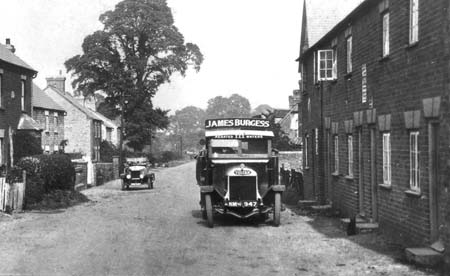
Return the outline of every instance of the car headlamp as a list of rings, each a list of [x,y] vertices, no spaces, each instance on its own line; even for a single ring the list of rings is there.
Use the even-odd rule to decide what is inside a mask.
[[[127,179],[131,179],[131,175],[127,174],[126,177]]]

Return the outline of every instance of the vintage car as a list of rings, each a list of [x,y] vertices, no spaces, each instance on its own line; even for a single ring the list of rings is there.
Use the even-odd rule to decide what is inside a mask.
[[[153,189],[153,185],[155,180],[155,174],[150,171],[150,164],[147,158],[143,157],[137,158],[126,158],[124,172],[121,176],[122,182],[122,190],[128,189],[131,185],[147,185],[148,189]]]
[[[197,182],[200,187],[200,203],[203,217],[207,220],[207,225],[212,228],[214,224],[213,218],[215,213],[226,214],[241,218],[247,218],[253,216],[259,216],[265,219],[269,213],[273,213],[273,224],[278,227],[280,223],[281,201],[281,195],[285,187],[279,183],[278,157],[276,151],[272,149],[272,143],[273,133],[270,121],[263,119],[254,119],[234,118],[232,119],[213,119],[205,121],[205,138],[200,141],[205,147],[197,157],[196,174]]]

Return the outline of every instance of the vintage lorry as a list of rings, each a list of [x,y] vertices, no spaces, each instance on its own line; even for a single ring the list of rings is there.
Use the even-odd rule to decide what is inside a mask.
[[[279,176],[278,157],[276,151],[272,149],[273,130],[269,120],[256,118],[232,118],[230,119],[209,119],[205,121],[205,139],[200,140],[204,147],[197,157],[196,172],[196,179],[200,189],[200,204],[203,216],[209,227],[214,227],[214,213],[226,214],[241,218],[247,218],[253,216],[259,216],[266,219],[269,213],[273,213],[273,224],[278,227],[280,223],[281,201],[281,195],[285,187],[279,184]]]

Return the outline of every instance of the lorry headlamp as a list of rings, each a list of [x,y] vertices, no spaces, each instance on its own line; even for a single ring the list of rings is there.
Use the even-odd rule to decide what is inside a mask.
[[[127,179],[131,179],[131,175],[127,174],[126,177]]]

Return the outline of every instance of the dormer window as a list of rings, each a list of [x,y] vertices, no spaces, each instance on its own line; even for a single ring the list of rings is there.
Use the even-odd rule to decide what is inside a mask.
[[[335,69],[336,63],[334,57],[334,51],[331,49],[327,50],[319,50],[318,53],[318,61],[317,65],[318,71],[318,79],[319,81],[323,81],[332,80],[336,78],[336,72],[337,70]]]

